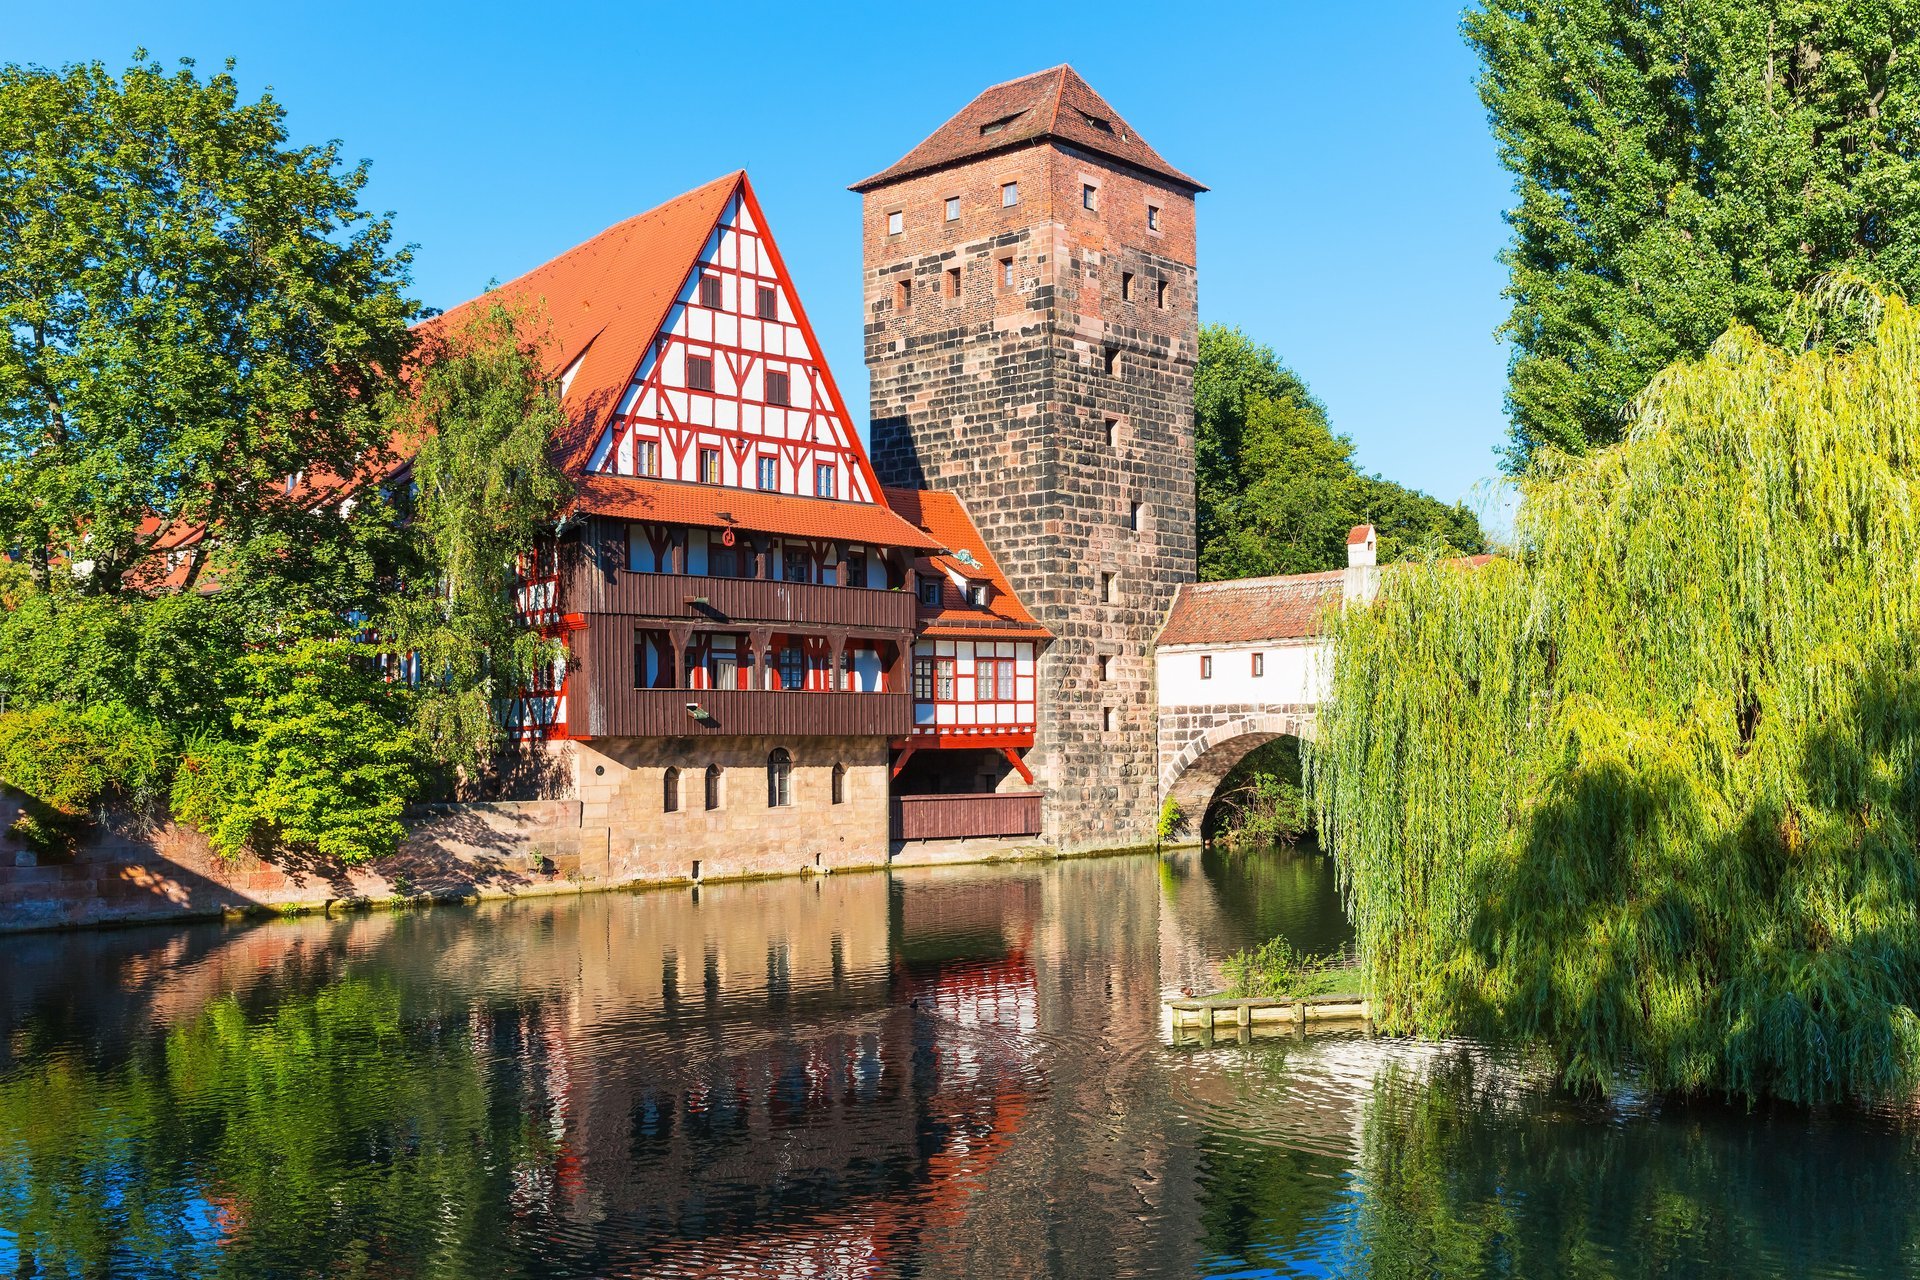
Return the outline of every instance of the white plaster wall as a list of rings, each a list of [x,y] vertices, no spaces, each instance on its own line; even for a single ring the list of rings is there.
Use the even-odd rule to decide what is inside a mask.
[[[1155,656],[1160,706],[1168,707],[1258,703],[1285,705],[1314,705],[1323,699],[1330,672],[1330,647],[1322,642],[1300,642],[1291,644],[1190,646],[1159,650]],[[1264,655],[1264,674],[1258,677],[1251,675],[1253,653]],[[1213,657],[1213,678],[1201,679],[1202,655]]]

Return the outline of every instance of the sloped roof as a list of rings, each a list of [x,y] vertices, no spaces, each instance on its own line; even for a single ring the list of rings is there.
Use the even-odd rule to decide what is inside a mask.
[[[1227,644],[1307,638],[1318,634],[1320,620],[1327,607],[1339,607],[1343,594],[1343,569],[1313,573],[1182,585],[1157,643],[1161,646],[1189,644]]]
[[[446,330],[471,308],[498,300],[517,306],[540,304],[551,322],[553,376],[572,369],[563,402],[573,429],[571,438],[555,442],[561,463],[570,467],[582,460],[606,414],[617,404],[728,203],[744,181],[744,171],[735,171],[613,226],[526,273],[425,323],[423,331]]]
[[[916,569],[938,575],[941,582],[941,603],[937,608],[919,607],[920,635],[943,638],[1051,639],[1051,633],[1026,610],[984,542],[961,501],[952,493],[883,487],[883,499],[901,519],[927,532],[942,553],[917,558]],[[949,575],[989,583],[988,604],[982,608],[966,600]],[[968,564],[953,553],[964,552],[974,563]]]
[[[861,193],[915,174],[1048,139],[1056,139],[1162,177],[1196,192],[1207,188],[1166,162],[1069,65],[1063,65],[989,87],[894,165],[850,188]]]
[[[768,533],[924,551],[941,549],[941,542],[883,504],[805,497],[756,490],[643,477],[596,473],[580,478],[573,499],[578,510],[624,519]]]

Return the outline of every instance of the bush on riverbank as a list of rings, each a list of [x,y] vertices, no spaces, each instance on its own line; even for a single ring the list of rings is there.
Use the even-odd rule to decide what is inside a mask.
[[[1340,953],[1314,954],[1297,951],[1284,937],[1275,937],[1259,947],[1237,951],[1222,962],[1222,973],[1228,985],[1224,994],[1229,998],[1305,998],[1356,990],[1360,973]]]
[[[1516,558],[1468,571],[1435,564],[1390,575],[1376,604],[1334,620],[1338,658],[1309,777],[1324,835],[1340,864],[1379,1022],[1395,1031],[1508,1035],[1552,1049],[1569,1084],[1605,1091],[1630,1074],[1655,1091],[1814,1101],[1909,1094],[1920,1082],[1920,862],[1920,316],[1905,303],[1838,289],[1806,312],[1809,350],[1781,351],[1737,326],[1702,361],[1674,366],[1647,390],[1625,443],[1581,458],[1546,458],[1524,485]],[[1873,340],[1848,351],[1819,348],[1821,309],[1865,309]]]

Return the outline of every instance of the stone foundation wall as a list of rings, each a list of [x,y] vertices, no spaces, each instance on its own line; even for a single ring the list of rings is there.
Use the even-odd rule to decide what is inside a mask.
[[[889,839],[889,757],[887,739],[876,737],[739,737],[706,739],[602,739],[574,744],[575,789],[581,800],[581,847],[604,860],[613,879],[693,878],[696,862],[701,877],[784,874],[886,865]],[[768,759],[777,747],[791,753],[790,805],[769,806]],[[720,768],[718,808],[706,808],[705,779],[709,766]],[[677,807],[667,809],[666,770],[678,770]],[[833,772],[842,769],[841,802],[833,801]]]

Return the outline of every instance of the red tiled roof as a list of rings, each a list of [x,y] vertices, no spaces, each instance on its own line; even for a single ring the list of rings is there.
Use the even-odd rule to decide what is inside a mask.
[[[852,191],[863,192],[921,172],[1048,139],[1056,139],[1162,177],[1197,192],[1207,188],[1167,163],[1069,66],[1063,65],[988,88],[894,165],[852,186]],[[988,134],[983,129],[1004,122],[1003,126]]]
[[[421,326],[426,333],[447,329],[467,310],[497,299],[515,305],[541,304],[551,325],[553,376],[573,368],[564,401],[573,430],[569,439],[556,442],[556,451],[564,466],[582,461],[607,413],[617,404],[728,203],[745,178],[736,171],[618,224],[486,294],[453,308]]]
[[[1320,617],[1329,606],[1337,607],[1342,599],[1344,570],[1182,585],[1157,643],[1162,646],[1209,643],[1226,644],[1311,637],[1318,633]]]
[[[920,635],[961,638],[1051,639],[1051,633],[1026,610],[987,548],[961,501],[954,494],[922,490],[883,488],[883,498],[902,520],[927,531],[943,554],[918,557],[916,568],[941,580],[941,605],[937,608],[919,607]],[[970,604],[948,575],[989,583],[988,604],[983,607]],[[971,565],[950,553],[964,552],[974,561]]]
[[[1374,531],[1372,525],[1362,524],[1351,529],[1347,542],[1349,546],[1364,544]]]
[[[940,550],[942,543],[881,504],[803,497],[747,489],[610,474],[590,474],[577,481],[573,506],[580,512],[636,520],[789,535],[916,550]]]

